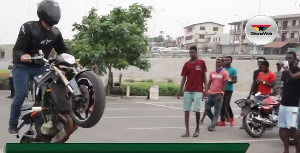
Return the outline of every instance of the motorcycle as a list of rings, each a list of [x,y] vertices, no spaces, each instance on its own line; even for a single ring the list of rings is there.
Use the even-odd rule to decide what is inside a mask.
[[[280,103],[280,99],[281,99],[279,95],[275,96],[262,96],[262,100],[250,99],[242,99],[235,101],[235,102],[241,109],[243,116],[243,124],[244,128],[248,135],[254,138],[258,138],[262,136],[266,129],[270,130],[277,126],[278,120],[278,115]],[[260,93],[257,93],[256,96],[261,96]]]
[[[96,125],[100,120],[104,112],[105,104],[105,88],[100,78],[93,72],[82,67],[76,59],[72,55],[64,53],[55,58],[49,59],[50,60],[45,59],[42,51],[39,51],[40,54],[30,59],[48,67],[45,73],[33,78],[35,100],[33,105],[24,105],[22,106],[20,118],[22,122],[18,129],[19,130],[25,125],[29,125],[29,129],[21,138],[20,143],[32,143],[36,142],[55,143],[63,143],[67,141],[72,133],[79,127],[86,128],[90,128]],[[20,138],[18,134],[16,138]]]

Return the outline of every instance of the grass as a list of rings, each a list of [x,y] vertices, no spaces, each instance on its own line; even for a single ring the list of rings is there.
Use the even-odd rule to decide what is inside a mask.
[[[133,82],[131,83],[126,83],[122,84],[123,89],[126,89],[126,86],[129,85],[131,89],[131,93],[129,93],[133,96],[146,96],[148,93],[150,85],[151,86],[158,85],[159,87],[159,95],[162,96],[175,96],[179,89],[179,85],[174,83],[168,83],[150,82]]]
[[[7,69],[0,69],[0,73],[9,73],[9,70]]]

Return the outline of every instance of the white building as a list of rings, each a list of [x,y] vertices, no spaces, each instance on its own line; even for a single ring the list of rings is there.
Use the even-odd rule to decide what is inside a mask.
[[[184,28],[184,36],[182,37],[177,38],[177,45],[180,46],[180,43],[185,49],[189,49],[189,47],[197,45],[198,50],[205,50],[208,48],[207,43],[211,42],[210,41],[210,37],[214,35],[224,34],[223,33],[223,29],[224,25],[218,23],[212,22],[202,22],[204,23],[199,23],[191,25],[188,26]]]
[[[218,34],[220,35],[215,35],[211,36],[210,41],[208,45],[209,49],[209,52],[219,54],[230,54],[234,53],[234,45],[233,47],[230,43],[230,36],[231,38],[230,34]]]
[[[297,51],[297,55],[298,54],[300,53],[300,37],[299,39],[300,32],[299,34],[300,28],[300,14],[285,14],[287,15],[283,15],[271,16],[276,22],[278,26],[278,33],[277,37],[274,41],[269,44],[268,44],[261,46],[257,46],[252,43],[246,38],[245,29],[246,24],[248,20],[244,20],[230,23],[228,24],[231,25],[231,32],[230,30],[231,38],[231,44],[235,46],[235,52],[239,53],[240,54],[284,54],[288,51],[293,50]],[[240,41],[240,36],[242,39],[241,43]]]

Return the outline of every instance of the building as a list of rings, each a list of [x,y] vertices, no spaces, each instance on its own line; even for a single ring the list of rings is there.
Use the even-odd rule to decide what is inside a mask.
[[[233,54],[234,52],[234,45],[233,47],[230,43],[230,34],[218,34],[220,35],[215,35],[211,36],[210,41],[208,44],[209,50],[210,53],[219,54]]]
[[[0,61],[2,61],[11,60],[12,58],[12,52],[14,45],[10,44],[5,44],[7,45],[0,45]]]
[[[184,28],[184,36],[182,37],[177,38],[177,45],[185,46],[184,47],[184,49],[188,49],[189,47],[194,46],[196,45],[199,50],[203,50],[204,51],[208,48],[207,43],[211,42],[210,41],[210,37],[213,35],[216,35],[223,34],[223,29],[224,25],[218,23],[212,22],[202,22],[204,23],[199,23],[191,25],[188,26]]]
[[[257,46],[248,41],[245,35],[245,27],[248,20],[244,20],[230,23],[228,24],[231,25],[230,35],[231,34],[230,40],[231,44],[235,46],[235,52],[241,54],[285,54],[287,51],[292,50],[296,50],[299,55],[300,51],[300,42],[299,38],[300,24],[300,14],[289,14],[287,15],[283,15],[271,16],[276,22],[278,26],[278,34],[276,39],[272,42],[263,46]],[[240,37],[242,37],[242,41],[240,43]]]
[[[14,45],[10,44],[6,44],[8,45],[0,45],[0,60],[1,64],[0,65],[0,69],[7,69],[9,64],[10,64],[10,62],[12,59],[12,52]]]

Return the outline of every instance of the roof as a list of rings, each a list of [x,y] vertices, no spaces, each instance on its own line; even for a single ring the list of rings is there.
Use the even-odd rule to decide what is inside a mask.
[[[275,20],[285,19],[292,18],[300,18],[300,13],[298,14],[289,14],[283,15],[269,16],[271,17]],[[247,19],[244,20],[242,20],[234,22],[228,23],[230,25],[234,25],[239,24],[243,21],[245,22],[249,20]]]
[[[183,27],[185,28],[196,25],[206,24],[207,23],[211,23],[216,24],[221,26],[225,26],[225,25],[214,22],[200,22],[202,23],[198,23],[190,25]]]
[[[287,44],[289,43],[287,42],[277,41],[273,41],[275,42],[272,42],[268,44],[267,44],[264,46],[262,47],[267,48],[280,48],[286,45]]]

